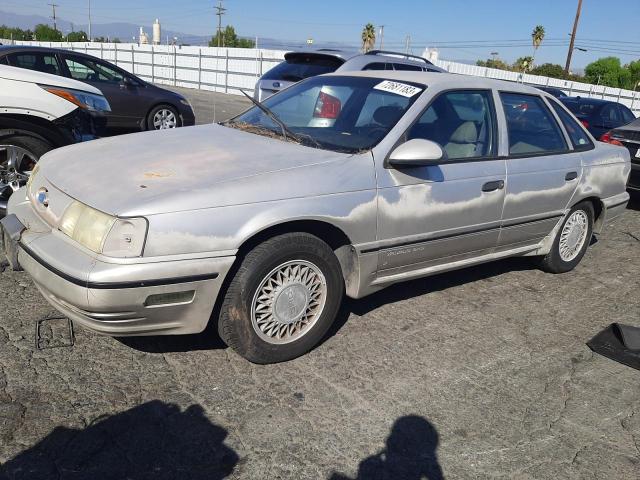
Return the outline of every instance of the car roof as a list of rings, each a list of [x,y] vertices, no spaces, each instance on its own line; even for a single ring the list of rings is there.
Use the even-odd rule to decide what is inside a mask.
[[[564,97],[562,100],[563,102],[576,103],[590,104],[595,106],[599,106],[607,104],[616,104],[617,102],[602,99],[583,97],[578,97]]]
[[[540,91],[539,89],[519,83],[473,76],[447,73],[433,72],[393,71],[377,71],[370,70],[366,71],[360,71],[338,72],[326,74],[324,76],[341,76],[375,78],[404,82],[411,82],[426,85],[431,87],[460,88],[496,88],[504,91],[552,97],[548,93]]]
[[[0,56],[6,55],[12,53],[23,51],[43,52],[54,53],[62,53],[69,54],[69,53],[80,56],[92,58],[96,58],[98,57],[83,53],[85,52],[72,51],[68,49],[55,48],[38,46],[22,45],[0,45]]]

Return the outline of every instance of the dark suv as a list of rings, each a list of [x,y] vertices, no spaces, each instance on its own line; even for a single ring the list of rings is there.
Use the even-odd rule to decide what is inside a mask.
[[[26,46],[0,46],[0,64],[33,70],[75,79],[91,85],[101,90],[111,106],[111,112],[107,118],[107,127],[143,130],[155,130],[194,125],[195,117],[190,103],[181,95],[146,82],[134,75],[110,63],[87,54],[60,49]]]

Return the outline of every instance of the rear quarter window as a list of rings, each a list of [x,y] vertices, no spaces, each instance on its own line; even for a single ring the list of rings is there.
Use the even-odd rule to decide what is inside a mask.
[[[581,150],[592,148],[593,144],[584,130],[578,123],[576,119],[554,100],[549,100],[550,103],[563,124],[572,142],[574,149]]]

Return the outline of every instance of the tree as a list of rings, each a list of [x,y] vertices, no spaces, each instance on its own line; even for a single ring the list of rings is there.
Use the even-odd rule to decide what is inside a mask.
[[[520,72],[527,73],[532,67],[533,61],[533,57],[529,56],[524,56],[526,57],[521,57],[516,60],[513,65],[513,69]]]
[[[590,83],[606,85],[612,87],[628,88],[633,83],[631,70],[623,67],[619,58],[615,57],[603,57],[589,64],[585,69],[585,80]]]
[[[208,42],[210,47],[218,46],[219,42],[222,46],[232,48],[255,48],[255,41],[248,39],[238,37],[233,26],[227,25],[222,32],[217,32],[215,36]],[[221,37],[220,42],[217,41],[220,35]]]
[[[79,31],[75,32],[71,32],[68,34],[66,38],[68,42],[80,42],[87,41],[88,37],[88,35],[83,31]]]
[[[17,40],[33,40],[33,32],[30,30],[23,30],[19,28],[9,27],[5,25],[0,25],[0,38],[10,39]]]
[[[536,75],[545,76],[555,78],[564,79],[565,77],[564,69],[561,65],[557,64],[547,63],[532,68],[529,73]]]
[[[37,41],[48,41],[61,42],[63,39],[62,33],[59,31],[45,24],[37,24],[34,30],[35,36]]]
[[[534,61],[537,50],[540,46],[544,39],[545,35],[545,31],[543,26],[537,25],[534,29],[531,34],[533,47],[533,55],[531,58],[531,63],[529,68],[532,69]]]
[[[507,63],[500,59],[496,58],[491,58],[484,61],[479,59],[476,63],[477,66],[492,68],[509,71],[511,68]]]
[[[640,60],[632,61],[624,67],[630,72],[631,77],[631,81],[627,88],[634,90],[640,88]]]
[[[371,23],[367,23],[363,29],[361,36],[362,42],[362,49],[364,53],[366,53],[371,50],[372,50],[375,45],[376,37],[375,31],[375,27]]]

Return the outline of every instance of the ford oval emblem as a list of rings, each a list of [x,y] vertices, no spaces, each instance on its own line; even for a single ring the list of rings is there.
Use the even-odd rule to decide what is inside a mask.
[[[274,87],[272,88],[280,88],[281,86],[280,82],[273,82],[272,86]]]
[[[48,190],[44,187],[39,189],[36,195],[36,202],[40,205],[46,208],[49,204]]]

